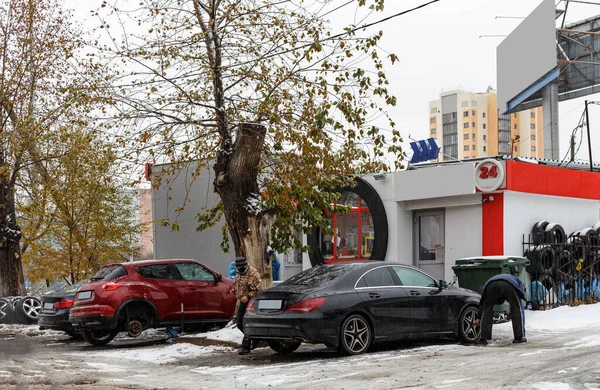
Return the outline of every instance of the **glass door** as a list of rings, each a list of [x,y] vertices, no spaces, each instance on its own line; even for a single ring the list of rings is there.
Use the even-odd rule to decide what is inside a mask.
[[[414,265],[422,269],[438,279],[444,279],[444,270],[445,256],[444,243],[445,233],[444,210],[436,210],[434,211],[427,211],[415,212],[413,220],[414,224],[413,233],[414,248],[413,249]]]

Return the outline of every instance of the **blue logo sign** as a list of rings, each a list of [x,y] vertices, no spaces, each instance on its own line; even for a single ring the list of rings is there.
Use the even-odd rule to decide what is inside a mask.
[[[435,138],[431,138],[415,142],[411,142],[410,145],[414,152],[412,157],[409,163],[416,163],[423,162],[436,159],[440,151],[440,148],[437,143]]]

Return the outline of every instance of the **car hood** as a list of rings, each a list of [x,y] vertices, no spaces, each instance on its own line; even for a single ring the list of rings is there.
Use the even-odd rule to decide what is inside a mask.
[[[460,292],[466,295],[468,295],[475,296],[479,298],[480,296],[480,294],[472,290],[465,288],[454,286],[449,286],[450,289],[455,291]]]

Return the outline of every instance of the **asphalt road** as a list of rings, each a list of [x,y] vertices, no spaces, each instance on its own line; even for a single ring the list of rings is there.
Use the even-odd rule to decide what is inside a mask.
[[[250,355],[240,356],[230,348],[208,348],[182,344],[166,345],[160,339],[114,342],[105,347],[93,347],[58,333],[38,332],[33,327],[0,329],[0,389],[254,389],[277,388],[304,389],[497,389],[600,389],[600,325],[574,333],[547,333],[530,336],[529,343],[514,345],[511,338],[498,336],[491,345],[483,347],[457,345],[454,341],[435,341],[404,343],[378,347],[369,353],[355,357],[340,357],[336,352],[320,346],[302,346],[296,353],[288,355],[275,354],[268,348],[257,348]],[[149,357],[160,356],[181,347],[184,354],[177,359],[160,363],[148,361]]]

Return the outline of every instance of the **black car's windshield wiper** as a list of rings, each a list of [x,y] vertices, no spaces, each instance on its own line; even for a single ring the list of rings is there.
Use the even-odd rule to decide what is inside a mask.
[[[104,278],[102,277],[93,277],[89,280],[92,281],[96,281],[101,280]]]

